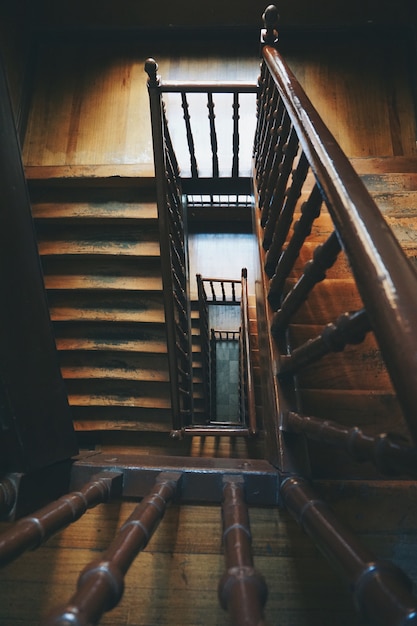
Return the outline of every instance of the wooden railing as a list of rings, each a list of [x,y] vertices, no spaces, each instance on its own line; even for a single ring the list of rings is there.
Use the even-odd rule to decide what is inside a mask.
[[[256,224],[263,264],[262,284],[267,300],[262,313],[269,328],[266,343],[271,366],[270,385],[274,397],[269,406],[271,417],[268,421],[269,458],[278,466],[283,479],[280,492],[284,504],[348,583],[353,593],[357,607],[371,624],[400,624],[415,620],[417,601],[411,596],[411,581],[393,565],[381,563],[339,521],[308,483],[304,437],[345,450],[357,460],[373,461],[379,470],[415,474],[416,449],[398,442],[385,435],[369,436],[358,428],[348,428],[332,422],[301,414],[298,391],[298,375],[308,365],[320,366],[320,359],[330,352],[343,350],[346,345],[361,343],[369,331],[374,333],[393,384],[414,445],[417,441],[417,358],[417,342],[415,332],[417,321],[417,275],[366,189],[277,49],[277,9],[271,6],[265,11],[257,127],[254,150],[254,168],[256,203]],[[324,327],[320,334],[292,350],[288,328],[316,285],[322,281],[342,251],[346,256],[363,305],[359,310],[344,314]],[[323,205],[327,207],[333,223],[333,232],[315,251],[300,275],[294,265]],[[313,187],[290,234],[296,208],[308,176],[313,178]]]
[[[278,348],[282,347],[286,330],[293,316],[307,299],[314,286],[322,280],[342,250],[347,256],[363,305],[363,309],[343,315],[326,327],[320,335],[290,353],[281,349],[278,377],[284,381],[329,352],[343,349],[345,345],[359,343],[370,330],[374,332],[395,388],[413,441],[417,439],[417,421],[415,411],[417,399],[417,366],[415,333],[417,302],[417,275],[363,184],[275,47],[267,43],[274,42],[276,35],[273,23],[274,12],[271,8],[266,12],[267,26],[264,32],[263,62],[260,80],[259,112],[255,146],[256,187],[260,214],[260,234],[264,251],[269,303],[272,313],[271,333]],[[284,284],[324,202],[333,220],[334,231],[322,245],[318,247],[293,288],[285,292]],[[296,205],[309,171],[314,175],[315,185],[303,206],[301,216],[284,250],[283,244],[289,233]]]
[[[170,381],[173,422],[173,433],[177,432],[183,427],[191,423],[193,412],[191,321],[189,287],[187,224],[177,161],[172,145],[168,129],[157,76],[157,64],[149,59],[144,66],[149,76],[148,87],[150,102],[157,198],[161,261]]]
[[[196,205],[224,206],[231,203],[235,206],[247,203],[251,193],[251,166],[249,150],[242,150],[242,141],[248,137],[248,117],[251,122],[255,117],[257,87],[256,82],[248,83],[241,81],[187,81],[157,81],[154,77],[152,85],[164,99],[163,105],[168,117],[170,108],[174,109],[173,116],[177,121],[182,114],[184,126],[177,123],[171,132],[173,147],[178,159],[183,191],[188,195],[190,205],[196,197]],[[208,121],[206,129],[202,128],[201,119],[201,111],[206,105],[208,112]],[[147,62],[147,71],[152,70],[156,74],[158,64],[150,58]],[[242,108],[251,112],[244,119],[244,132],[242,132]],[[224,102],[225,97],[229,97],[230,101]],[[230,114],[225,114],[226,107]]]
[[[243,469],[240,461],[214,459],[209,468],[205,459],[123,456],[109,459],[109,455],[93,454],[94,461],[87,456],[74,461],[70,477],[72,491],[38,510],[10,525],[0,534],[0,568],[21,557],[24,551],[38,548],[54,534],[78,520],[88,509],[111,500],[132,499],[140,502],[132,503],[132,511],[103,552],[81,569],[73,594],[39,621],[44,626],[56,626],[71,623],[86,626],[99,623],[102,616],[116,607],[123,598],[126,574],[137,556],[145,548],[164,516],[166,509],[174,500],[179,507],[182,502],[202,501],[222,505],[225,566],[225,572],[219,583],[219,599],[223,608],[229,611],[233,624],[245,623],[249,626],[259,626],[263,623],[263,611],[267,596],[267,588],[263,576],[255,570],[252,552],[248,505],[276,505],[277,471],[265,461],[254,461]]]
[[[253,435],[257,432],[253,375],[250,350],[249,333],[249,312],[247,274],[247,268],[243,268],[240,280],[219,278],[203,278],[197,274],[197,280],[200,316],[200,335],[202,359],[204,404],[211,409],[206,414],[207,426],[196,425],[183,431],[187,434],[200,434],[204,432],[214,433],[214,429],[218,425],[218,434],[248,434]],[[238,412],[235,419],[227,423],[216,423],[216,345],[218,341],[233,341],[238,342],[239,350],[239,399]],[[240,306],[240,324],[238,329],[220,329],[210,328],[209,311],[209,305]]]

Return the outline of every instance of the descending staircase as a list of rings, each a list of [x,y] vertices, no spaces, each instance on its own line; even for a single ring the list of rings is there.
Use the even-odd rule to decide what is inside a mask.
[[[366,433],[375,435],[382,432],[396,433],[407,441],[408,431],[373,334],[369,333],[361,346],[348,346],[344,351],[327,355],[322,361],[319,368],[312,365],[300,373],[297,383],[304,414],[336,421],[350,428],[358,426]],[[417,158],[386,158],[352,159],[353,165],[377,203],[411,262],[415,263],[417,238]],[[294,348],[322,331],[320,324],[327,324],[330,319],[336,320],[343,312],[361,309],[362,303],[345,257],[341,254],[337,262],[327,273],[326,279],[315,287],[307,304],[301,308],[291,327],[291,339]],[[340,451],[332,451],[328,446],[310,443],[309,447],[314,475],[318,478],[372,478],[377,476],[373,468],[355,465]],[[324,206],[297,264],[298,271],[304,267],[316,245],[323,242],[332,232],[332,221]],[[305,200],[306,189],[300,202]],[[295,277],[288,279],[294,284]]]
[[[166,432],[171,431],[171,418],[156,205],[153,199],[153,189],[146,184],[132,186],[120,184],[97,188],[94,182],[68,186],[32,180],[30,184],[33,213],[60,362],[76,429],[80,431],[125,431],[142,430]],[[359,425],[368,432],[395,431],[408,436],[389,380],[373,337],[369,335],[360,350],[359,358],[352,356],[356,347],[326,357],[327,368],[320,377],[315,367],[307,368],[299,378],[300,395],[305,413],[328,419],[336,419],[348,426]],[[417,204],[417,162],[412,157],[353,159],[353,164],[376,201],[412,262],[417,258],[415,215]],[[322,323],[346,311],[360,308],[360,299],[343,256],[328,273],[326,280],[316,288],[312,304],[317,325],[317,311],[322,311]],[[196,414],[201,413],[201,363],[197,312],[195,302],[192,311],[193,343],[193,368]],[[317,333],[319,328],[311,323],[309,308],[304,306],[291,330],[294,346]],[[311,248],[330,234],[332,227],[329,215],[324,209],[309,239]],[[322,453],[318,450],[316,463],[320,474]],[[299,267],[309,259],[306,252],[299,259]],[[256,332],[252,332],[252,344],[256,343]],[[313,459],[317,447],[312,445]]]
[[[93,183],[61,188],[31,181],[33,213],[52,320],[64,379],[76,429],[80,431],[135,430],[169,431],[171,422],[169,386],[158,234],[157,211],[152,188],[132,188],[119,186],[97,189]]]

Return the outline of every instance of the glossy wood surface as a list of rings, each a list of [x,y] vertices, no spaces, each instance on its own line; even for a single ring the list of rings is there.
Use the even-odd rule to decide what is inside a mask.
[[[239,42],[237,52],[228,46],[220,62],[214,43],[189,44],[194,48],[194,55],[154,43],[145,44],[95,43],[67,41],[50,43],[46,40],[39,50],[32,104],[23,151],[25,166],[112,165],[115,173],[122,164],[146,164],[152,170],[152,152],[148,98],[143,63],[151,55],[157,60],[162,78],[168,80],[237,80],[254,81],[258,78],[259,64],[252,42]],[[407,49],[402,41],[376,42],[372,38],[370,50],[365,37],[356,37],[354,47],[345,38],[333,45],[330,55],[326,46],[316,40],[309,46],[288,46],[287,60],[321,115],[349,157],[416,155],[416,135],[412,94],[407,69]],[[201,109],[201,124],[208,125],[207,109],[205,105]],[[356,71],[360,63],[361,73]]]

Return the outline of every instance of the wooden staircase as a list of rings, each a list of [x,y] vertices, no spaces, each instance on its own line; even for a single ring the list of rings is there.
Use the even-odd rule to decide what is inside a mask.
[[[306,368],[299,374],[297,383],[303,414],[337,422],[350,428],[359,427],[366,433],[374,435],[384,432],[395,433],[405,440],[409,441],[408,431],[377,344],[372,333],[368,333],[364,342],[358,346],[348,346],[343,352],[331,353],[322,359],[320,367],[313,365]],[[412,263],[416,261],[417,225],[417,159],[400,157],[352,159],[353,165],[378,205]],[[316,286],[305,305],[299,311],[291,327],[291,339],[293,348],[319,334],[324,324],[336,319],[345,312],[361,309],[362,304],[346,259],[342,253],[335,265],[327,272],[326,279]],[[345,454],[314,442],[308,442],[314,475],[317,479],[354,478],[374,478],[379,475],[369,464],[355,465]],[[322,207],[321,216],[316,220],[311,234],[299,257],[296,269],[298,273],[310,258],[316,245],[323,242],[333,232],[332,222],[326,208]],[[300,207],[307,195],[307,188],[300,200]],[[289,280],[293,285],[295,278],[294,274]]]
[[[53,326],[61,365],[75,426],[78,431],[147,430],[169,432],[171,423],[169,384],[158,235],[157,210],[152,186],[135,187],[114,186],[98,189],[93,182],[84,181],[82,185],[49,186],[47,181],[40,185],[31,180],[33,213]]]

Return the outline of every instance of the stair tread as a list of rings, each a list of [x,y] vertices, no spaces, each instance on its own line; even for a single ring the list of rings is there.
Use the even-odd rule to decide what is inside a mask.
[[[382,156],[380,157],[353,157],[349,159],[356,172],[360,175],[364,173],[370,174],[371,173],[406,173],[410,172],[413,173],[417,172],[417,156]]]
[[[60,202],[36,203],[32,204],[32,214],[35,220],[47,219],[50,220],[86,219],[103,220],[101,219],[153,220],[157,220],[157,207],[155,202],[113,202],[82,203],[80,202],[70,202],[66,203]]]
[[[102,290],[107,289],[137,291],[153,291],[160,292],[162,289],[162,280],[161,276],[148,276],[145,271],[137,276],[91,275],[53,274],[46,274],[44,277],[46,289],[51,290],[64,289],[85,290],[89,289],[94,290]]]
[[[144,352],[145,353],[166,353],[167,349],[165,341],[133,340],[129,340],[105,338],[98,338],[94,339],[88,338],[58,338],[56,340],[56,344],[59,351],[101,351],[108,350],[125,352],[130,351],[136,353]]]
[[[44,240],[40,239],[38,245],[40,256],[55,255],[84,255],[113,256],[160,257],[160,247],[158,241],[91,241],[87,240],[83,241],[75,240]]]
[[[61,366],[62,375],[65,380],[74,379],[88,379],[89,381],[105,379],[120,380],[131,380],[139,382],[145,381],[152,382],[169,382],[169,375],[167,369],[147,369],[143,368],[129,369],[118,367],[109,368],[102,367],[84,366],[75,366],[71,367],[65,366]]]
[[[98,419],[96,420],[74,419],[74,427],[76,431],[86,432],[103,431],[147,431],[169,433],[172,429],[172,423],[171,419],[166,419],[160,422],[155,421],[155,418],[151,421],[141,421],[143,420],[127,421],[122,419],[118,420],[108,420]]]
[[[72,394],[68,394],[68,399],[70,406],[88,406],[103,407],[110,406],[140,408],[171,409],[170,399],[159,396],[140,396],[142,397],[135,396],[125,397],[116,395]]]
[[[50,313],[52,321],[78,321],[82,320],[87,321],[110,321],[164,323],[165,319],[163,310],[155,309],[129,310],[118,308],[107,310],[100,308],[85,308],[73,306],[61,307],[51,306]]]

